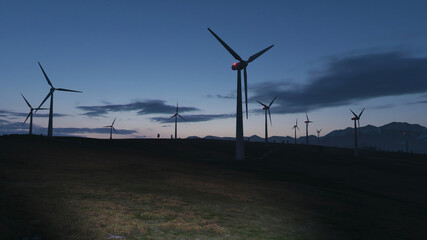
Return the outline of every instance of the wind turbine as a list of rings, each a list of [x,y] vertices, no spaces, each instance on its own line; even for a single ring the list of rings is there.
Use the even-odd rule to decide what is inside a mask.
[[[116,118],[115,118],[112,123],[112,124],[108,126],[103,126],[106,127],[110,128],[110,141],[112,138],[112,131],[114,130],[115,133],[117,133],[116,129],[114,128],[114,124],[116,120]]]
[[[363,113],[365,109],[364,107],[363,109],[359,115],[355,114],[350,108],[350,110],[354,116],[350,119],[354,121],[354,131],[355,141],[354,156],[357,157],[358,155],[358,140],[357,136],[358,136],[357,132],[357,128],[359,127],[360,129],[360,118]],[[356,121],[358,124],[359,125],[357,127]]]
[[[237,70],[237,98],[236,121],[236,160],[244,160],[244,149],[243,126],[242,101],[241,76],[241,70],[244,69],[244,82],[245,94],[246,114],[246,118],[248,118],[248,113],[247,90],[247,73],[246,68],[250,62],[254,61],[257,58],[274,46],[272,45],[257,53],[253,55],[247,60],[245,61],[220,38],[209,28],[208,29],[211,33],[228,51],[235,59],[240,61],[232,64],[232,70]]]
[[[33,111],[36,110],[47,110],[47,108],[36,108],[38,109],[33,108],[27,100],[23,95],[21,92],[21,95],[26,103],[30,109],[30,111],[25,120],[23,124],[25,124],[28,119],[29,118],[30,118],[29,135],[32,135],[33,116]]]
[[[179,116],[178,109],[178,104],[177,102],[176,110],[175,114],[171,117],[169,119],[175,118],[175,139],[177,139],[177,118],[180,117],[183,121],[184,119],[180,114]]]
[[[53,119],[53,92],[54,94],[55,90],[60,91],[74,92],[83,93],[80,91],[72,90],[60,88],[54,88],[52,84],[41,65],[39,61],[38,63],[39,65],[47,81],[47,82],[50,86],[51,87],[49,92],[38,108],[40,108],[49,97],[50,97],[50,105],[49,114],[48,133],[48,137],[52,137]],[[37,113],[37,108],[36,111]]]
[[[298,126],[298,119],[296,119],[296,122],[294,126],[293,127],[295,134],[294,132],[295,136],[294,134],[295,138],[294,136],[295,144],[297,144],[296,132],[297,128],[299,132],[300,130]]]
[[[313,122],[309,120],[307,113],[306,114],[306,118],[307,120],[303,122],[306,124],[306,143],[308,146],[308,127],[310,123],[311,123]]]
[[[317,133],[318,146],[319,144],[320,146],[320,133],[322,129],[322,127],[320,130],[316,129]]]
[[[265,110],[265,144],[268,145],[268,130],[267,125],[268,127],[267,120],[267,111],[270,119],[271,126],[272,124],[270,110],[270,108],[273,103],[277,97],[277,95],[270,103],[268,106],[264,104],[259,101],[257,101],[258,103],[262,105],[264,110]]]

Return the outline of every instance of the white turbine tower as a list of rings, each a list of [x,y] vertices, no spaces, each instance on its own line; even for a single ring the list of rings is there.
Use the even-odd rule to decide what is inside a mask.
[[[169,119],[175,118],[175,139],[177,139],[177,118],[180,117],[183,121],[184,119],[178,112],[178,104],[177,102],[176,110],[175,114],[171,117]]]
[[[115,118],[112,123],[112,124],[108,126],[103,126],[106,127],[110,128],[110,141],[112,138],[112,131],[114,130],[115,133],[117,133],[116,129],[114,128],[114,124],[116,120],[116,118]]]
[[[257,58],[274,46],[272,45],[257,53],[253,55],[247,60],[245,61],[220,38],[209,28],[208,29],[211,33],[227,50],[235,59],[240,61],[232,64],[232,70],[237,70],[237,98],[236,121],[236,160],[244,160],[244,143],[243,124],[242,101],[241,73],[242,69],[244,72],[245,102],[246,102],[246,117],[248,118],[247,92],[247,73],[246,68],[250,62],[254,61]]]
[[[297,143],[296,132],[297,128],[299,132],[300,130],[298,126],[298,119],[296,119],[296,122],[294,126],[293,125],[294,133],[294,141],[296,145]]]
[[[45,72],[40,63],[38,62],[39,65],[47,81],[47,82],[50,86],[51,87],[49,92],[38,108],[40,108],[49,97],[50,97],[50,105],[49,114],[48,133],[48,137],[52,137],[53,119],[53,94],[56,90],[59,91],[75,92],[82,93],[81,91],[72,90],[60,88],[54,88],[52,84]],[[37,113],[37,108],[36,111]]]
[[[26,103],[30,109],[30,111],[25,120],[23,124],[25,124],[28,119],[29,118],[30,118],[29,133],[29,135],[32,135],[33,116],[33,111],[36,110],[36,111],[39,110],[47,110],[47,108],[36,108],[36,109],[32,107],[25,97],[24,97],[22,93],[21,94],[21,95]]]
[[[269,116],[271,125],[272,125],[270,110],[270,108],[273,103],[277,97],[277,95],[270,103],[269,105],[263,104],[262,102],[258,101],[257,102],[263,106],[263,110],[265,111],[265,144],[268,145],[268,132],[267,115],[267,111]]]

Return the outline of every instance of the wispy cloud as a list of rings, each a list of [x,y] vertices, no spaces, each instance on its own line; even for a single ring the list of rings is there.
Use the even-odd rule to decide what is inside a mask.
[[[30,112],[23,113],[6,110],[1,110],[0,108],[0,116],[2,117],[6,117],[14,119],[19,118],[23,118],[25,119],[29,113]],[[41,113],[44,112],[48,112],[44,110],[40,110],[40,111],[36,113],[34,111],[33,116],[36,117],[41,117],[45,118],[50,116],[49,115],[48,113]],[[56,117],[62,117],[69,116],[68,114],[54,113],[53,116]]]
[[[81,115],[85,115],[90,117],[101,116],[107,115],[107,114],[112,112],[131,111],[137,111],[137,114],[141,115],[144,114],[174,114],[176,107],[175,105],[167,105],[164,100],[147,100],[145,101],[138,101],[127,104],[109,104],[97,106],[78,106],[77,108],[81,110],[86,111]],[[180,106],[179,109],[180,112],[185,112],[196,111],[200,109],[194,107],[190,107]]]
[[[358,101],[379,97],[390,96],[394,96],[427,92],[427,58],[414,58],[399,52],[386,52],[388,53],[360,54],[331,59],[324,73],[315,75],[306,85],[294,86],[284,83],[262,83],[263,87],[251,87],[252,91],[255,93],[251,100],[255,100],[267,96],[278,96],[276,105],[274,108],[276,112],[286,113],[303,112],[315,109],[352,104]]]
[[[192,115],[183,115],[184,120],[181,120],[181,122],[200,122],[213,120],[222,119],[231,118],[235,117],[235,114],[194,114]],[[167,117],[152,117],[151,120],[154,121],[162,123],[171,123],[175,120]]]

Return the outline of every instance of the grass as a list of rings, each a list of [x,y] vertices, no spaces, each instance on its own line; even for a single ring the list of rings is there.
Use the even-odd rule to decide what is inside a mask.
[[[112,235],[122,236],[126,239],[421,239],[426,237],[427,213],[427,156],[421,155],[380,152],[362,152],[362,157],[358,159],[351,158],[351,150],[324,147],[321,152],[316,146],[273,144],[266,150],[262,143],[247,143],[247,161],[233,162],[234,142],[220,141],[186,140],[177,141],[163,140],[118,140],[110,141],[74,138],[48,138],[21,136],[0,137],[0,227],[1,239],[20,239],[37,236],[41,239],[105,239]]]

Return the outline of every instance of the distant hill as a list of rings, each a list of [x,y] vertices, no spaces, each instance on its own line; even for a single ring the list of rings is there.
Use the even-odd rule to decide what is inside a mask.
[[[394,122],[378,127],[371,125],[364,126],[359,129],[359,148],[369,148],[378,150],[393,151],[405,151],[405,137],[403,134],[404,131],[408,136],[408,146],[410,152],[427,154],[427,128],[417,124],[413,124],[398,122]],[[354,141],[353,128],[348,128],[339,130],[335,130],[319,138],[320,145],[350,148],[354,148]],[[273,136],[268,138],[270,142],[283,143],[294,143],[294,137]],[[264,138],[256,135],[245,137],[245,141],[258,142],[264,142]],[[225,137],[207,136],[203,139],[228,140],[235,140],[231,137]],[[309,135],[309,144],[316,145],[318,141],[317,137],[313,135]],[[305,136],[297,138],[297,144],[306,144]],[[187,138],[194,139],[198,139],[199,137],[192,136]]]

